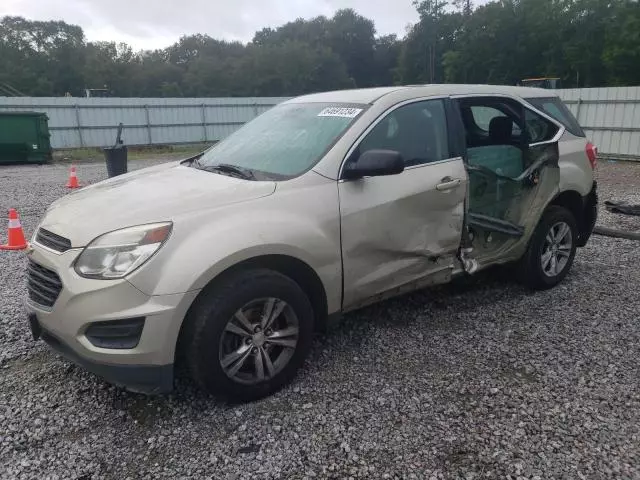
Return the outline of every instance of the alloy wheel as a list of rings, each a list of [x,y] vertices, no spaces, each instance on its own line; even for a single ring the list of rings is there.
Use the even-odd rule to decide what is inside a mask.
[[[299,321],[295,312],[287,302],[276,298],[265,298],[251,301],[236,312],[226,325],[220,340],[219,357],[220,365],[227,376],[238,383],[247,384],[261,383],[274,377],[284,369],[295,352],[299,335]]]
[[[558,222],[551,227],[545,238],[542,250],[541,263],[542,269],[545,275],[549,277],[556,277],[564,270],[569,262],[573,248],[573,236],[570,226],[565,222]]]

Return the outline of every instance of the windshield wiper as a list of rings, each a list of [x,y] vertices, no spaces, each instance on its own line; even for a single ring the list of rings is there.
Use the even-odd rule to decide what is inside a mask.
[[[197,168],[202,168],[202,165],[200,161],[201,157],[205,154],[203,153],[200,154],[196,156],[191,159],[191,166]]]
[[[253,172],[249,169],[247,169],[229,164],[223,163],[215,165],[200,167],[202,170],[210,171],[226,173],[234,175],[243,179],[254,180],[255,176]]]
[[[180,164],[189,166],[190,167],[197,168],[201,166],[201,164],[200,160],[203,156],[205,152],[204,151],[192,156],[184,159],[180,161]]]

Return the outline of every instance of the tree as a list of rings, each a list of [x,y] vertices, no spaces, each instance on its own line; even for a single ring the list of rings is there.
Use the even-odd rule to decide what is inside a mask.
[[[402,47],[402,43],[398,39],[396,35],[387,35],[376,39],[374,50],[374,65],[375,71],[373,77],[375,85],[392,85],[399,82],[398,62]]]
[[[375,85],[375,30],[374,23],[350,9],[338,10],[328,25],[327,46],[340,57],[346,66],[348,72],[357,87],[369,87]]]
[[[307,45],[312,48],[328,48],[340,57],[353,81],[356,86],[361,87],[371,86],[375,84],[376,67],[375,62],[375,28],[373,22],[358,14],[350,8],[337,11],[331,19],[321,16],[308,20],[300,19],[286,24],[276,29],[266,28],[256,33],[252,43],[260,46],[277,45],[281,46],[288,42],[297,42]]]
[[[56,21],[43,22],[8,16],[0,19],[0,88],[7,84],[29,95],[43,96],[82,95],[84,88],[107,88],[117,96],[194,96],[293,95],[337,88],[440,82],[513,84],[529,76],[559,76],[565,86],[640,85],[640,4],[638,0],[494,0],[476,7],[468,0],[416,0],[414,4],[419,14],[419,22],[409,28],[404,40],[392,35],[377,37],[374,23],[351,9],[338,10],[332,17],[320,16],[308,20],[298,19],[276,28],[266,28],[257,32],[249,44],[219,40],[203,34],[183,36],[175,44],[163,49],[136,52],[126,44],[110,42],[87,42],[80,27]]]
[[[80,27],[57,21],[30,21],[23,18],[6,16],[0,20],[0,50],[2,54],[3,64],[0,81],[19,86],[21,90],[33,92],[38,95],[53,95],[57,92],[66,92],[79,93],[82,88],[81,74],[83,59],[84,33]]]
[[[611,23],[618,26],[607,28],[605,35],[605,41],[603,51],[603,58],[608,84],[617,85],[637,85],[640,81],[640,4],[636,1],[627,1],[620,5],[614,13],[614,19]]]
[[[106,86],[114,95],[123,96],[134,95],[131,80],[134,76],[134,72],[139,69],[138,58],[129,46],[123,43],[107,42],[87,43],[85,50],[85,59],[83,77],[85,88],[102,88]]]
[[[162,97],[166,91],[168,84],[174,84],[179,87],[183,74],[183,70],[179,67],[167,61],[167,51],[157,50],[152,52],[144,52],[138,55],[133,65],[135,66],[132,70],[130,81],[131,88],[135,93],[130,96]]]
[[[442,0],[413,1],[420,16],[420,21],[411,28],[404,43],[401,54],[399,70],[403,83],[438,83],[444,81],[444,70],[442,59],[446,52],[452,49],[462,23],[462,13],[448,11],[448,3]]]
[[[237,95],[246,96],[289,96],[318,91],[354,87],[352,82],[341,59],[327,47],[315,48],[310,48],[307,44],[294,41],[290,41],[279,45],[260,46],[254,45],[247,46],[247,53],[242,59],[236,73],[238,79],[242,79]]]
[[[604,68],[603,55],[606,32],[607,28],[615,27],[609,26],[611,13],[616,7],[617,1],[612,2],[597,0],[574,0],[567,3],[565,28],[566,32],[564,46],[565,57],[575,76],[575,86],[605,86],[606,73]]]
[[[268,45],[281,45],[286,42],[290,41],[294,41],[306,44],[315,47],[322,45],[326,46],[329,33],[329,25],[331,21],[324,16],[318,16],[310,20],[306,20],[299,18],[292,22],[289,22],[276,29],[266,28],[256,33],[252,43],[255,45],[267,46]]]
[[[637,83],[640,79],[634,66],[638,63],[634,54],[640,46],[634,19],[639,7],[638,0],[506,0],[494,1],[470,11],[463,0],[453,2],[458,10],[443,6],[442,1],[430,0],[416,4],[422,20],[413,27],[406,39],[400,64],[403,81],[428,80],[435,77],[435,81],[513,84],[523,78],[533,76],[559,76],[566,86],[599,86],[611,83]],[[434,45],[438,55],[431,54]],[[425,60],[425,56],[431,59],[431,63]],[[619,74],[618,68],[625,71]]]

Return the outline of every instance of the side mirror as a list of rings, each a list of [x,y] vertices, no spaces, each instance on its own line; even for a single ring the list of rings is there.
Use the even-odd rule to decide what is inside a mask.
[[[348,163],[343,172],[343,178],[347,180],[354,180],[369,176],[382,176],[399,174],[403,172],[405,167],[404,160],[399,152],[390,150],[367,150],[355,160]]]

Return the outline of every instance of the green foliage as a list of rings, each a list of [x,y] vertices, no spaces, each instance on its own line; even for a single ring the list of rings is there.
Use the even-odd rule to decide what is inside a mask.
[[[618,12],[614,23],[616,28],[608,28],[605,34],[605,40],[603,52],[603,58],[608,77],[609,83],[615,85],[625,85],[638,84],[640,67],[640,8],[637,2],[628,1]]]
[[[526,77],[551,76],[560,77],[565,87],[591,87],[613,85],[640,85],[640,3],[636,0],[504,0],[494,1],[472,10],[465,0],[455,0],[452,9],[441,0],[425,0],[416,3],[422,20],[412,28],[404,43],[400,68],[403,84],[429,81],[442,82],[513,84]],[[432,48],[436,50],[436,58],[431,64],[426,61]]]
[[[84,88],[108,88],[115,96],[287,96],[332,89],[435,82],[515,84],[520,79],[536,76],[558,76],[566,87],[579,86],[640,85],[640,4],[638,0],[495,0],[477,7],[469,0],[415,0],[414,4],[419,14],[420,21],[409,28],[404,40],[392,35],[377,37],[374,23],[351,9],[338,10],[332,18],[321,16],[307,20],[299,19],[276,28],[266,28],[257,32],[249,44],[217,40],[205,35],[184,36],[172,46],[161,50],[134,52],[129,45],[110,42],[87,42],[80,27],[57,21],[42,22],[7,16],[0,19],[0,86],[8,84],[28,95],[42,96],[83,95]]]

